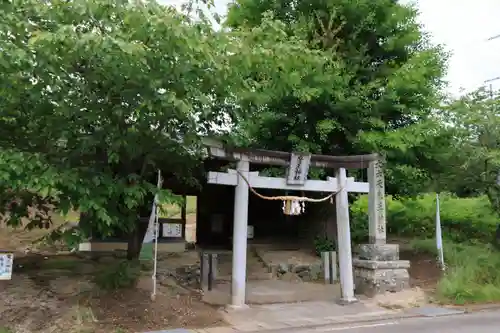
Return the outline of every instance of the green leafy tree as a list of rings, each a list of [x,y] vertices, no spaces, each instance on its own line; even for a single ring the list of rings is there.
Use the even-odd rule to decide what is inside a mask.
[[[439,46],[432,46],[417,21],[417,12],[414,8],[392,0],[373,1],[367,0],[354,1],[346,0],[235,0],[229,10],[226,25],[231,28],[251,27],[258,26],[265,15],[271,15],[285,23],[287,34],[306,42],[310,49],[321,51],[329,60],[325,66],[305,75],[296,75],[297,82],[310,86],[310,82],[322,82],[314,94],[302,99],[291,94],[273,100],[264,107],[255,108],[251,117],[240,126],[236,139],[241,143],[279,150],[304,150],[316,153],[338,155],[377,151],[385,155],[388,163],[387,175],[389,191],[395,193],[416,193],[430,186],[430,168],[435,166],[435,156],[442,145],[440,126],[431,117],[433,110],[440,100],[446,57]]]
[[[491,92],[481,89],[467,94],[457,99],[452,99],[442,108],[439,121],[443,124],[443,128],[451,137],[448,143],[447,154],[440,156],[441,163],[447,167],[438,176],[440,187],[456,193],[461,196],[471,196],[488,194],[492,203],[499,212],[500,210],[499,182],[500,160],[500,96],[498,92]]]
[[[156,189],[156,170],[160,168],[167,181],[172,178],[181,183],[194,182],[203,154],[201,137],[222,131],[237,120],[245,118],[244,105],[257,106],[289,93],[304,95],[310,87],[296,84],[292,69],[320,66],[325,60],[318,52],[308,49],[305,43],[295,38],[289,39],[282,23],[267,19],[254,28],[227,32],[214,30],[206,18],[200,17],[196,19],[153,1],[117,1],[91,0],[57,1],[21,0],[1,3],[0,8],[0,150],[0,212],[7,224],[19,226],[24,218],[29,217],[28,228],[50,225],[51,212],[75,209],[81,213],[79,237],[95,230],[107,236],[117,227],[129,235],[129,259],[138,256],[142,234],[137,230],[138,215],[149,214],[149,206]],[[161,190],[163,200],[176,200],[170,191]]]

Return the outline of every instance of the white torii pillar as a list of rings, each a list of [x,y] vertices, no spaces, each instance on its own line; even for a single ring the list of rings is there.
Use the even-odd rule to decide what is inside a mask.
[[[336,171],[336,177],[339,189],[335,197],[336,203],[337,229],[338,243],[341,292],[341,302],[346,304],[355,302],[357,300],[354,295],[354,284],[352,258],[351,240],[349,214],[348,191],[347,187],[348,183],[346,169],[341,168]]]
[[[249,186],[239,173],[237,176],[237,184],[235,188],[234,214],[233,227],[233,243],[232,266],[231,307],[238,308],[245,307],[246,281],[247,244],[248,212]],[[246,159],[238,161],[237,170],[243,174],[248,180],[249,170],[249,161]]]

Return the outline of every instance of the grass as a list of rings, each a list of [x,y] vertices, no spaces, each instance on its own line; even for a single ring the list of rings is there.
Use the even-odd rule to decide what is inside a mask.
[[[164,218],[181,218],[181,206],[177,204],[172,204],[168,205],[163,205],[161,208],[160,216]],[[76,222],[79,220],[78,212],[71,211],[67,215],[63,217],[58,215],[54,217],[55,223],[57,226],[65,222],[65,221]],[[197,200],[196,196],[186,196],[186,215],[196,214],[197,206]]]
[[[160,213],[162,217],[167,218],[180,218],[181,216],[181,209],[180,205],[173,204],[171,205],[163,205]],[[187,196],[186,199],[186,215],[195,214],[196,212],[196,196]]]
[[[135,286],[141,274],[141,268],[140,262],[122,260],[109,265],[101,271],[94,277],[94,281],[100,289],[110,291],[131,288]]]
[[[14,228],[6,225],[4,223],[0,223],[0,249],[16,252],[17,251],[23,253],[27,249],[37,249],[45,247],[43,240],[48,235],[55,229],[60,227],[66,223],[66,221],[78,221],[78,212],[70,212],[66,217],[56,213],[52,214],[53,223],[49,229],[40,228],[30,229],[31,230],[25,229],[25,224],[19,226]]]
[[[436,289],[436,297],[438,301],[445,303],[450,303],[461,305],[475,303],[491,303],[500,302],[500,251],[494,247],[488,244],[472,244],[454,243],[446,240],[443,245],[446,270],[445,274],[438,283]],[[414,251],[422,253],[429,253],[437,256],[435,240],[431,239],[419,240],[412,241],[411,246]]]
[[[74,259],[76,258],[66,259],[68,258],[63,259],[59,259],[56,257],[54,257],[42,262],[41,266],[45,269],[69,270],[75,270],[81,263],[81,261]]]
[[[11,330],[8,328],[4,327],[0,327],[0,333],[13,333],[12,330]]]

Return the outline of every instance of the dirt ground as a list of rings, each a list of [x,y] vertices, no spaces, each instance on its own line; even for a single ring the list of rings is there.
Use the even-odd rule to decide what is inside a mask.
[[[400,252],[400,258],[403,260],[410,260],[411,264],[409,271],[410,277],[410,283],[412,287],[417,287],[430,294],[435,288],[437,283],[442,275],[442,271],[438,266],[436,260],[432,255],[422,254],[418,254],[408,251]]]
[[[184,327],[207,327],[224,325],[222,318],[215,308],[202,302],[200,292],[196,289],[199,265],[197,253],[193,251],[180,254],[160,255],[158,267],[158,294],[153,302],[150,297],[151,289],[151,271],[145,270],[139,284],[134,288],[117,292],[103,292],[94,283],[94,278],[97,273],[119,258],[110,255],[96,259],[70,253],[63,245],[50,246],[42,244],[34,245],[33,241],[42,238],[49,230],[13,230],[0,225],[0,250],[9,250],[15,253],[15,269],[12,281],[0,281],[0,332],[4,333],[3,328],[9,328],[11,333],[50,333],[57,332],[80,333],[105,333],[133,332]],[[401,258],[411,260],[410,274],[412,287],[428,292],[433,290],[441,274],[435,263],[434,258],[422,255],[415,256],[412,252],[401,252]],[[195,241],[195,220],[188,211],[187,239]]]
[[[0,282],[0,328],[7,327],[16,333],[46,333],[57,332],[80,333],[101,333],[136,332],[160,329],[187,327],[195,328],[225,325],[217,310],[201,301],[201,294],[196,290],[198,259],[196,252],[187,252],[183,254],[161,255],[159,262],[158,294],[154,302],[150,299],[151,283],[150,272],[146,271],[136,288],[115,292],[105,292],[96,287],[93,281],[95,274],[110,264],[115,259],[112,255],[93,259],[74,254],[46,255],[29,254],[15,259],[15,272],[12,280]],[[421,302],[422,291],[432,291],[441,273],[433,262],[433,258],[422,256],[416,257],[404,252],[401,257],[412,261],[411,275],[412,291],[407,298],[411,298],[413,303]],[[395,305],[393,299],[380,298],[379,303]]]
[[[11,281],[0,281],[0,332],[25,333],[53,333],[57,332],[80,333],[101,333],[137,332],[172,328],[220,326],[224,324],[216,308],[201,302],[201,296],[197,288],[198,254],[191,252],[159,256],[157,294],[155,301],[151,300],[152,279],[150,269],[146,269],[142,272],[143,276],[135,288],[112,292],[101,291],[94,283],[95,276],[115,261],[122,259],[116,254],[92,258],[71,253],[63,244],[51,245],[32,243],[47,234],[51,230],[37,230],[27,231],[20,229],[15,230],[0,224],[0,250],[15,252],[14,273]],[[188,214],[188,231],[190,238],[194,238],[195,228],[195,220]],[[60,218],[54,227],[64,223]]]
[[[400,292],[394,293],[387,293],[376,296],[369,301],[376,305],[391,309],[405,309],[423,306],[431,302],[436,285],[440,278],[442,273],[436,264],[436,260],[432,256],[420,254],[418,255],[411,251],[404,251],[400,253],[401,260],[410,260],[411,264],[409,271],[410,277],[410,288]]]
[[[0,328],[5,327],[16,333],[38,332],[42,333],[57,332],[82,333],[119,332],[137,332],[158,329],[189,327],[205,327],[223,325],[216,309],[201,302],[199,293],[188,285],[182,286],[179,280],[166,273],[164,266],[159,275],[157,295],[154,301],[151,300],[152,283],[149,271],[145,271],[136,288],[110,292],[100,290],[94,283],[94,276],[111,264],[113,260],[121,260],[112,256],[107,256],[94,260],[74,255],[43,256],[37,255],[29,255],[15,259],[15,271],[11,281],[0,281],[0,285],[2,296],[0,300]]]

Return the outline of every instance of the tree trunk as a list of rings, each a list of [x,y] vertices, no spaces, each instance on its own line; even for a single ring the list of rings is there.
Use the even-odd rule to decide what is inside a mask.
[[[140,252],[142,248],[143,239],[147,231],[148,225],[148,221],[147,219],[144,224],[139,218],[134,226],[133,230],[129,233],[128,237],[127,254],[127,260],[135,260],[139,258]]]
[[[130,232],[128,237],[127,252],[127,259],[129,260],[133,260],[138,259],[140,253],[142,242],[139,241],[139,233],[136,227],[134,230]]]
[[[86,213],[80,213],[79,215],[78,228],[83,231],[84,235],[87,237],[92,237],[92,221],[90,216]]]

